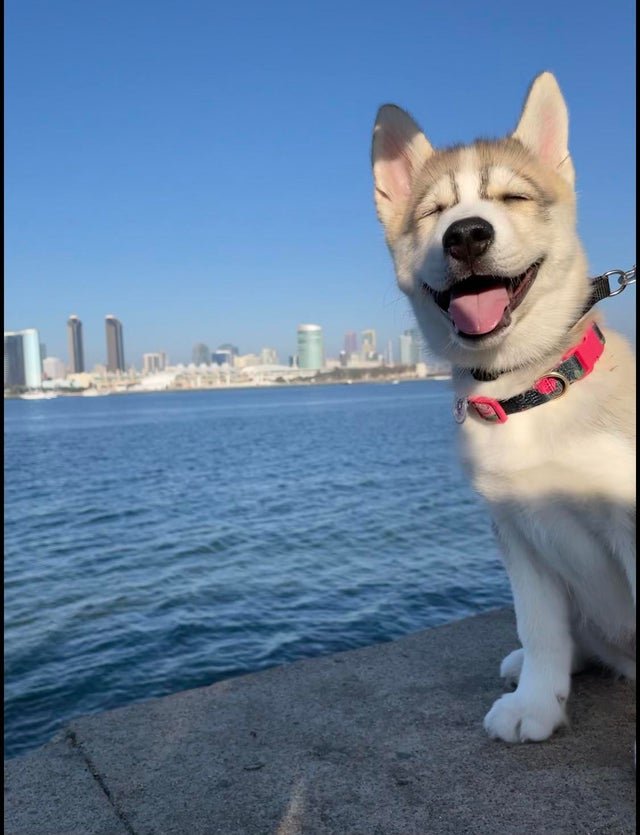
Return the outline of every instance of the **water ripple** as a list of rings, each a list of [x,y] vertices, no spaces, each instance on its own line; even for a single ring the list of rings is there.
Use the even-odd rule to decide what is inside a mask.
[[[447,384],[429,382],[411,384],[190,393],[5,402],[5,756],[12,756],[43,743],[70,718],[306,657],[372,644],[501,604],[510,596],[484,510],[467,486],[455,460]]]

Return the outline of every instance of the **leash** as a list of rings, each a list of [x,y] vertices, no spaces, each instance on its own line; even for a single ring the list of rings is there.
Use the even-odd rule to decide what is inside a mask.
[[[616,296],[622,292],[627,286],[636,282],[636,264],[631,269],[627,271],[617,269],[608,271],[591,280],[591,291],[588,299],[581,313],[571,326],[572,328],[598,301]],[[515,369],[506,369],[495,372],[472,368],[468,370],[474,379],[480,382],[488,382],[496,380],[503,374]],[[612,289],[610,279],[617,275],[618,287]]]
[[[592,287],[591,294],[582,315],[586,313],[598,302],[606,298],[610,298],[618,295],[625,290],[628,285],[636,283],[636,264],[631,269],[626,271],[620,270],[611,270],[606,272],[592,280]],[[617,275],[618,287],[614,289],[611,288],[610,278]]]
[[[456,422],[461,423],[465,420],[468,406],[472,406],[477,415],[485,421],[505,423],[509,414],[520,412],[556,399],[565,394],[570,385],[588,375],[593,369],[604,349],[605,337],[594,322],[579,344],[565,353],[560,363],[537,380],[532,388],[505,400],[476,396],[455,399],[453,412]],[[629,270],[610,270],[592,280],[590,297],[574,325],[599,301],[619,295],[627,286],[636,283],[636,265]],[[471,368],[472,377],[485,382],[497,379],[503,372],[493,373]],[[618,286],[612,288],[611,279],[617,277]]]

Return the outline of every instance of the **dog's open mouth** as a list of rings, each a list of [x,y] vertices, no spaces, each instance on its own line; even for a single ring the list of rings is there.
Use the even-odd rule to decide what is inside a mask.
[[[458,333],[467,338],[481,338],[500,330],[509,325],[511,320],[511,314],[522,301],[535,279],[542,261],[537,261],[521,274],[514,277],[472,275],[443,291],[436,291],[424,282],[423,287],[434,299],[438,305],[451,319]]]

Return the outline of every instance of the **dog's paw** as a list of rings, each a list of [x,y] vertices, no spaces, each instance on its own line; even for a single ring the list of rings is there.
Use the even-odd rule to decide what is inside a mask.
[[[521,648],[510,652],[503,660],[500,666],[500,676],[504,679],[506,684],[510,686],[515,686],[518,684],[524,660],[524,650]]]
[[[557,728],[566,723],[566,716],[563,703],[552,694],[544,699],[528,697],[516,691],[504,695],[496,701],[484,719],[484,726],[490,737],[510,742],[542,741],[550,737]]]

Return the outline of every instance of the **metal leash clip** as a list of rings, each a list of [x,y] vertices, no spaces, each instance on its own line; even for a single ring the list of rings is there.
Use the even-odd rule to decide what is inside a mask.
[[[610,291],[610,297],[614,297],[623,291],[628,285],[636,283],[636,264],[629,271],[616,270],[611,270],[603,274],[607,278],[616,275],[619,287],[617,289]]]

